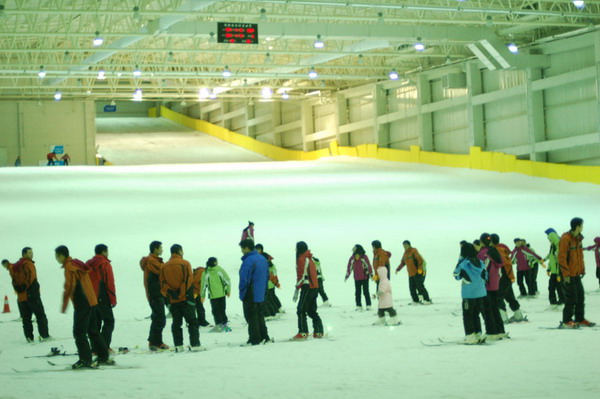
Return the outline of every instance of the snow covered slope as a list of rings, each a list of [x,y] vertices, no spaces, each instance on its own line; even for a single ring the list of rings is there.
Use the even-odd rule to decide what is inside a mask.
[[[243,398],[506,398],[560,397],[597,398],[600,391],[598,357],[600,330],[562,331],[538,329],[559,324],[560,313],[547,310],[546,275],[539,273],[540,298],[520,302],[531,323],[507,327],[513,339],[479,347],[452,346],[424,347],[421,341],[442,336],[460,338],[463,334],[460,312],[460,285],[451,276],[458,254],[458,241],[476,239],[482,232],[497,233],[511,248],[513,237],[525,237],[537,252],[545,255],[549,246],[543,231],[552,226],[561,234],[575,215],[584,218],[584,244],[590,245],[594,236],[600,235],[600,186],[577,184],[513,175],[343,158],[307,163],[249,163],[126,167],[0,168],[1,215],[0,257],[16,261],[23,246],[32,246],[53,342],[26,345],[19,323],[9,321],[17,317],[16,301],[5,271],[0,274],[0,296],[9,295],[13,313],[0,315],[0,398],[170,398],[174,397]],[[137,321],[149,314],[138,263],[153,239],[161,240],[166,248],[179,242],[192,266],[203,265],[208,257],[217,256],[236,284],[241,253],[237,244],[248,219],[256,223],[256,238],[275,259],[283,288],[277,292],[288,312],[280,320],[267,323],[275,344],[249,348],[238,347],[246,340],[241,303],[233,294],[226,305],[233,332],[215,335],[201,329],[201,343],[209,349],[201,353],[143,355],[134,353],[115,357],[119,364],[137,367],[130,369],[55,373],[47,372],[16,374],[11,369],[51,369],[44,359],[23,359],[26,355],[44,354],[57,345],[73,353],[72,315],[58,313],[64,275],[54,259],[53,249],[60,244],[68,245],[74,257],[89,260],[97,243],[107,243],[115,271],[118,301],[113,347],[145,348],[149,321]],[[353,282],[344,282],[346,264],[354,244],[361,243],[370,252],[370,241],[379,239],[392,254],[392,266],[399,264],[403,239],[409,239],[428,261],[427,287],[434,302],[432,306],[406,306],[410,300],[406,272],[392,276],[393,296],[403,325],[393,328],[372,326],[375,311],[354,312]],[[326,290],[334,306],[319,310],[331,339],[298,343],[284,342],[297,332],[293,298],[294,246],[303,239],[322,261]],[[600,295],[586,296],[587,318],[600,322]],[[586,253],[588,273],[583,283],[589,292],[598,289],[592,254]],[[170,326],[166,326],[164,339],[171,345]],[[67,357],[54,360],[68,364],[76,360]]]

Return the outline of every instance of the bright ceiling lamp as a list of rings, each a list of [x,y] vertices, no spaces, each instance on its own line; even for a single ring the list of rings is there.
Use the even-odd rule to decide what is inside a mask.
[[[224,78],[228,78],[231,77],[232,74],[228,66],[225,66],[224,71],[223,69],[222,75]]]
[[[62,98],[62,93],[57,89],[54,95],[54,100],[56,101],[60,101]]]
[[[133,17],[132,15],[133,20],[137,23],[139,23],[141,20],[140,10],[138,6],[134,6],[133,9]]]
[[[585,1],[579,0],[573,0],[572,2],[575,7],[579,9],[583,9],[585,6]]]
[[[281,95],[281,98],[284,100],[288,100],[289,98],[289,94],[287,92],[283,92]]]
[[[261,94],[263,98],[268,99],[272,98],[273,94],[273,92],[271,88],[269,87],[265,87],[261,89]]]
[[[317,34],[317,37],[315,41],[314,42],[314,47],[317,49],[321,49],[325,47],[325,44],[321,38],[321,35],[319,34]]]
[[[205,99],[209,97],[210,95],[210,90],[207,88],[204,87],[199,89],[199,98],[201,99]]]
[[[40,79],[42,79],[46,76],[46,72],[43,66],[40,66],[40,70],[38,72],[38,74],[37,74]]]
[[[419,37],[418,36],[417,41],[414,45],[415,50],[420,52],[425,50],[426,47],[424,43],[421,42],[421,38]]]
[[[313,66],[309,71],[308,75],[310,79],[315,79],[319,76]]]
[[[136,65],[134,70],[133,72],[133,76],[135,77],[139,77],[143,74],[142,73],[138,65]]]
[[[100,69],[98,72],[97,79],[100,80],[105,80],[106,78],[105,74],[105,70],[104,69]]]
[[[399,75],[396,69],[392,69],[389,73],[388,75],[391,80],[397,80],[399,79]]]
[[[104,41],[104,39],[100,36],[100,32],[98,31],[95,32],[95,37],[93,40],[93,45],[94,47],[98,47],[102,45]]]
[[[142,90],[138,88],[138,89],[135,90],[133,96],[133,101],[136,102],[141,102],[143,99],[143,94]]]
[[[507,45],[508,50],[513,54],[517,54],[519,51],[519,50],[518,46],[514,43],[511,43]]]

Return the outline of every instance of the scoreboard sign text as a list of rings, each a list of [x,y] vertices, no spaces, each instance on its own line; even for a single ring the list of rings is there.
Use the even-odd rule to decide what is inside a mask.
[[[228,43],[251,44],[258,44],[258,24],[244,23],[232,23],[218,22],[217,43]]]

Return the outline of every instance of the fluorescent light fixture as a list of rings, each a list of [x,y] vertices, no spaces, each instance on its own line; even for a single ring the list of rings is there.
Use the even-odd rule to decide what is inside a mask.
[[[379,11],[377,15],[378,15],[378,19],[377,20],[378,24],[384,24],[384,21],[383,12]]]
[[[516,54],[520,51],[519,50],[518,46],[515,43],[511,43],[506,46],[511,53]]]
[[[388,75],[391,80],[398,80],[399,76],[398,71],[397,73],[396,69],[392,69],[389,73]]]
[[[185,99],[181,101],[180,105],[183,107],[187,106],[187,102],[185,100]]]
[[[142,73],[138,65],[136,65],[134,70],[133,72],[133,76],[135,77],[139,77],[143,74]]]
[[[62,98],[62,93],[57,89],[54,95],[54,100],[56,101],[60,101]]]
[[[262,8],[258,11],[260,12],[259,21],[267,21],[266,10],[267,9]]]
[[[417,41],[414,45],[415,50],[420,52],[425,50],[426,46],[421,42],[421,38],[419,37],[418,36]]]
[[[40,66],[40,69],[38,73],[38,77],[42,79],[46,76],[46,72],[43,66]]]
[[[573,0],[572,2],[575,7],[579,9],[583,9],[585,6],[585,1],[577,0]]]
[[[319,96],[321,95],[321,91],[320,90],[316,90],[316,91],[309,92],[304,95],[306,96]]]
[[[100,36],[100,32],[96,30],[95,35],[96,35],[94,39],[93,40],[93,45],[94,47],[98,47],[102,45],[104,41],[104,39]]]
[[[325,47],[325,43],[322,41],[321,36],[320,34],[317,34],[317,37],[314,43],[314,47],[318,49],[321,49]]]
[[[316,79],[318,76],[317,72],[315,71],[314,67],[312,67],[309,72],[308,75],[310,79]]]
[[[134,6],[133,9],[133,20],[136,22],[140,22],[141,20],[140,11],[139,13],[139,8],[138,6]]]
[[[273,92],[271,88],[269,87],[263,87],[261,90],[261,94],[263,98],[268,99],[272,98],[273,94]]]
[[[265,56],[264,63],[269,64],[273,62],[273,58],[269,52],[267,52]]]
[[[223,69],[222,75],[224,78],[228,78],[231,77],[232,74],[228,66],[225,66],[224,71]]]
[[[5,14],[5,8],[4,4],[0,4],[0,18],[7,16]]]
[[[199,98],[201,99],[205,99],[209,97],[210,95],[210,90],[207,88],[204,87],[199,89]]]
[[[285,100],[288,100],[289,98],[289,94],[287,92],[283,92],[281,95],[281,98]]]
[[[133,101],[136,102],[141,102],[143,98],[143,94],[142,90],[138,88],[138,89],[135,90],[133,96]]]
[[[358,64],[360,65],[364,64],[364,58],[363,54],[359,54],[358,57]]]
[[[167,58],[167,62],[173,62],[174,60],[174,55],[172,51],[169,51]]]
[[[100,69],[98,72],[98,74],[97,79],[100,80],[105,80],[106,78],[105,74],[105,70],[104,69]]]
[[[217,95],[214,91],[210,93],[209,98],[214,100],[215,99],[217,98]]]
[[[208,42],[211,43],[215,43],[216,41],[215,34],[214,32],[210,32],[209,34],[209,38]]]

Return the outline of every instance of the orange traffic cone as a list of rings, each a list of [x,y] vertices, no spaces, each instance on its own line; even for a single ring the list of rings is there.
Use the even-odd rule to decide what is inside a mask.
[[[4,306],[2,314],[3,313],[10,313],[10,308],[9,304],[8,297],[9,296],[5,295],[4,302]]]

